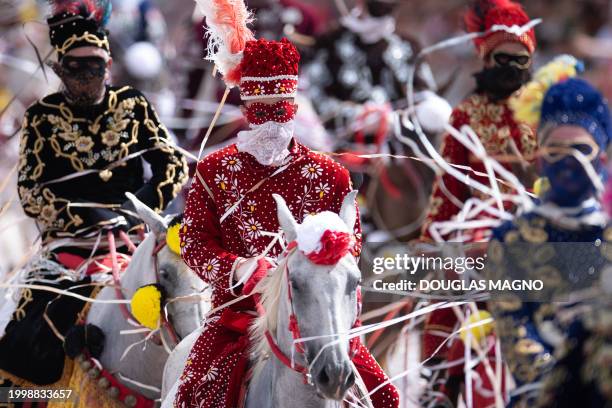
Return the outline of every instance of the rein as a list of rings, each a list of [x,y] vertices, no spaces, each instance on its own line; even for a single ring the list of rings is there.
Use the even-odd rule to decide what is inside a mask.
[[[115,238],[113,233],[110,230],[107,234],[112,263],[112,275],[115,286],[115,292],[117,299],[126,300],[125,296],[121,290],[119,271],[116,248]],[[174,328],[165,316],[165,313],[161,313],[161,327],[165,328],[173,341],[178,345],[179,339]],[[153,252],[154,263],[155,267],[156,283],[160,282],[159,264],[158,259],[158,254],[166,245],[165,239],[156,246]],[[122,313],[126,321],[137,322],[125,303],[120,303],[119,306]],[[123,232],[119,235],[133,254],[136,248],[130,239],[128,235]],[[160,331],[160,336],[164,335]],[[160,343],[155,342],[159,345]]]

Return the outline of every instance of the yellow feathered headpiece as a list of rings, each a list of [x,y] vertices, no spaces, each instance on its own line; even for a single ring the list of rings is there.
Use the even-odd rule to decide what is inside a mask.
[[[544,97],[549,88],[557,83],[574,76],[583,70],[583,63],[570,55],[560,55],[541,68],[535,73],[534,77],[523,89],[517,96],[513,97],[509,100],[509,104],[514,113],[514,118],[519,122],[524,123],[530,126],[534,129],[538,127],[540,119],[540,112]]]

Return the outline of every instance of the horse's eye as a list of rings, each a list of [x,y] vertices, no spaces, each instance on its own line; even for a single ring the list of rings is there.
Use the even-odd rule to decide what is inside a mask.
[[[279,108],[276,112],[276,116],[284,116],[286,113],[286,109],[284,108]]]
[[[161,268],[159,272],[160,278],[160,279],[167,280],[170,278],[170,272],[165,268]]]
[[[264,111],[258,110],[260,111],[255,111],[255,116],[261,118],[266,116],[266,112]]]
[[[347,289],[347,294],[350,294],[356,290],[357,288],[361,283],[361,278],[350,278],[347,280],[347,284],[346,291]]]
[[[295,280],[291,280],[291,290],[295,292],[298,292],[300,290],[300,286]]]

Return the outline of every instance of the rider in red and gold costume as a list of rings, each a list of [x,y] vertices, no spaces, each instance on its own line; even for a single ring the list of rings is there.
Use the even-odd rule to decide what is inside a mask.
[[[495,157],[503,166],[519,177],[525,185],[529,185],[530,162],[536,147],[535,133],[529,125],[515,121],[509,102],[510,97],[517,94],[529,80],[536,40],[533,28],[520,33],[519,28],[529,23],[530,19],[520,5],[510,0],[478,0],[465,14],[466,29],[472,33],[486,32],[486,34],[475,39],[474,44],[484,66],[475,76],[477,89],[454,109],[451,118],[451,125],[460,132],[463,126],[469,126],[476,134],[489,156]],[[461,210],[461,205],[471,198],[479,198],[485,200],[490,198],[449,174],[445,174],[436,180],[433,191],[429,210],[422,228],[421,241],[455,241],[458,237],[452,234],[437,236],[435,223],[453,220]],[[455,329],[457,318],[451,308],[436,310],[428,316],[424,330],[422,355],[433,362],[447,360],[450,342],[443,344],[445,339]],[[454,166],[459,171],[486,186],[490,186],[484,164],[466,147],[452,135],[446,134],[443,141],[441,154],[446,162]],[[486,242],[491,233],[488,227],[462,231],[462,241],[473,242]],[[509,193],[509,187],[499,183],[500,193]],[[505,210],[512,210],[512,203],[504,202]],[[482,212],[483,217],[495,216]]]
[[[256,263],[265,271],[269,267],[268,260],[255,258],[264,252],[274,238],[265,232],[278,233],[279,227],[273,194],[281,194],[296,219],[301,220],[307,215],[327,210],[338,212],[345,196],[352,188],[348,171],[329,157],[312,151],[293,139],[293,120],[297,106],[293,101],[297,91],[299,53],[288,40],[270,41],[262,39],[248,41],[238,68],[243,109],[251,129],[239,133],[237,143],[210,154],[198,163],[197,171],[187,202],[181,234],[182,256],[186,263],[205,281],[213,286],[213,307],[217,308],[249,292],[263,274],[254,272],[242,287],[235,284]],[[206,328],[193,347],[182,377],[175,402],[176,406],[236,407],[239,403],[240,388],[249,362],[249,336],[247,330],[255,309],[254,300],[250,297],[222,309],[206,320]],[[355,354],[353,361],[367,388],[371,390],[386,381],[387,377],[366,348],[357,339],[350,341]],[[399,397],[394,386],[387,384],[371,396],[375,407],[399,407]],[[265,255],[273,259],[283,251],[277,242]],[[355,229],[357,240],[361,241],[360,225],[357,221]]]
[[[472,128],[490,156],[517,156],[529,159],[536,146],[535,135],[530,126],[516,121],[508,104],[509,98],[521,89],[524,84],[529,81],[532,58],[536,45],[535,33],[532,29],[519,36],[503,29],[498,31],[493,31],[474,40],[477,51],[484,64],[483,70],[475,74],[477,89],[453,110],[450,123],[457,131],[466,125]],[[430,228],[433,222],[450,220],[459,213],[460,208],[457,204],[480,194],[451,175],[446,174],[436,181],[432,195],[430,209],[422,229],[422,240],[433,240]],[[529,18],[520,5],[509,0],[480,0],[464,17],[469,32],[485,32],[495,26],[519,27],[529,23]],[[484,164],[458,140],[448,134],[443,138],[442,155],[449,164],[469,167],[475,172],[486,173]],[[490,184],[486,176],[477,176],[473,172],[458,168],[462,172],[485,185]],[[514,170],[511,161],[498,160],[509,170]],[[474,234],[471,241],[482,241],[485,237]],[[452,237],[442,237],[447,241],[453,241]],[[449,198],[450,193],[456,200]]]

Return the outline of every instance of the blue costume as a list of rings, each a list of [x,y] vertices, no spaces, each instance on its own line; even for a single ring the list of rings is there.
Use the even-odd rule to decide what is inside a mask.
[[[512,393],[510,406],[519,406],[519,402],[545,407],[603,407],[611,400],[609,367],[598,356],[603,347],[610,347],[609,326],[607,338],[601,335],[602,314],[610,315],[610,295],[600,295],[600,278],[612,260],[612,227],[602,209],[592,179],[576,156],[557,152],[556,156],[548,155],[542,162],[542,174],[549,180],[550,188],[532,209],[494,230],[488,253],[494,267],[488,269],[491,278],[498,279],[542,279],[543,289],[533,297],[513,295],[489,301],[489,307],[495,317],[497,333],[501,341],[504,358],[518,386]],[[609,110],[601,95],[584,80],[570,79],[550,87],[544,98],[538,134],[541,145],[545,145],[552,130],[562,126],[582,127],[593,137],[594,145],[569,139],[565,147],[588,158],[597,175],[603,175],[604,167],[600,161],[600,153],[605,152],[612,134]]]

